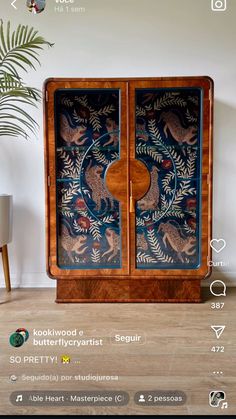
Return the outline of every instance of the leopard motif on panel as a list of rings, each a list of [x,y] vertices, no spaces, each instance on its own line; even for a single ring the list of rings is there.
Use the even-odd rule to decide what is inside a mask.
[[[136,124],[136,133],[137,139],[140,139],[146,142],[148,141],[149,137],[149,136],[146,130],[146,126],[145,121],[144,121],[140,118],[139,118]]]
[[[151,171],[150,172],[151,181],[150,188],[146,195],[140,200],[138,202],[138,206],[142,211],[151,210],[157,210],[158,208],[159,200],[160,196],[160,192],[158,184],[158,171],[157,167],[153,166]]]
[[[163,120],[165,124],[164,127],[164,132],[167,138],[168,134],[167,130],[169,130],[172,136],[178,143],[183,144],[181,143],[186,143],[190,145],[194,145],[197,141],[196,137],[197,133],[197,129],[193,126],[189,126],[188,128],[184,128],[181,124],[179,117],[173,112],[169,111],[165,111],[167,112],[162,112],[159,122]]]
[[[143,233],[141,234],[137,234],[137,247],[145,251],[149,250],[148,249],[148,244],[145,238],[145,234]]]
[[[73,128],[70,126],[67,118],[65,115],[61,114],[60,119],[60,135],[63,140],[67,143],[67,146],[71,146],[71,144],[82,145],[86,142],[87,138],[80,139],[84,136],[86,131],[86,127],[82,125],[77,127]]]
[[[87,238],[85,235],[81,235],[76,237],[71,236],[68,229],[65,225],[63,225],[61,231],[60,241],[61,243],[61,247],[67,252],[68,256],[73,263],[74,261],[72,253],[74,252],[78,255],[83,254],[88,247],[86,245],[84,248]]]
[[[106,127],[107,131],[110,135],[108,136],[110,137],[108,141],[104,144],[104,147],[112,144],[116,147],[119,141],[119,136],[118,132],[116,132],[118,129],[119,128],[115,121],[110,118],[107,118],[106,121]]]
[[[113,230],[111,228],[107,228],[105,234],[108,244],[109,247],[107,251],[103,253],[102,257],[106,256],[104,255],[109,255],[108,260],[109,261],[113,259],[118,253],[120,248],[120,238],[118,234]]]
[[[92,200],[95,202],[96,206],[96,210],[100,212],[102,207],[102,201],[104,201],[106,206],[106,207],[104,211],[105,213],[107,209],[110,201],[111,209],[111,211],[114,207],[114,200],[112,196],[109,191],[105,188],[104,182],[101,176],[103,171],[103,166],[98,165],[94,166],[92,166],[92,161],[90,161],[89,165],[86,170],[85,173],[85,178],[88,185],[92,192]]]
[[[179,232],[177,227],[176,227],[168,221],[169,222],[159,224],[158,232],[162,232],[164,233],[163,240],[165,247],[167,247],[167,240],[172,249],[177,252],[178,258],[184,263],[183,257],[182,254],[185,253],[185,254],[190,256],[195,254],[196,250],[195,246],[196,244],[196,237],[187,237],[185,238],[181,237],[180,232]]]

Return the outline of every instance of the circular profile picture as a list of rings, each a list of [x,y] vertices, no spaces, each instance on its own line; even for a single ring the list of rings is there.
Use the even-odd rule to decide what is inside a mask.
[[[21,347],[24,343],[24,338],[21,334],[14,332],[16,333],[13,333],[10,337],[10,342],[11,346],[16,347]]]
[[[24,328],[19,328],[12,334],[11,335],[9,341],[11,345],[11,346],[16,347],[20,347],[28,340],[29,336],[29,332]]]
[[[27,0],[27,7],[30,12],[35,14],[42,13],[40,12],[44,11],[46,4],[46,0]]]
[[[16,331],[16,333],[20,333],[23,337],[24,338],[24,342],[26,342],[28,340],[29,336],[29,332],[24,328],[18,328]]]

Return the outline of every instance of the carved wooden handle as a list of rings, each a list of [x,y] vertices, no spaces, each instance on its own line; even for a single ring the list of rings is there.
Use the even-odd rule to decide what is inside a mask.
[[[131,159],[128,164],[126,160],[118,160],[111,164],[107,169],[105,180],[106,185],[111,194],[119,201],[123,202],[127,202],[127,198],[129,198],[129,212],[135,212],[135,202],[141,199],[147,192],[150,186],[150,174],[145,164],[139,160]],[[130,190],[128,192],[128,186]]]

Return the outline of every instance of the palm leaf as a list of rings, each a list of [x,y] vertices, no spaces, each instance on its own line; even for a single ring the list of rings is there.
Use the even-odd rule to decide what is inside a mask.
[[[1,44],[0,49],[0,65],[1,71],[5,71],[17,77],[18,77],[18,68],[23,70],[27,72],[29,67],[36,70],[35,64],[38,63],[40,66],[40,62],[38,58],[39,54],[38,50],[42,50],[46,45],[50,47],[54,45],[47,41],[42,37],[38,35],[38,31],[34,30],[34,28],[23,25],[19,25],[16,30],[11,33],[10,22],[8,22],[7,27],[6,34],[4,34],[4,25],[1,19],[0,28],[0,40]]]
[[[28,138],[29,132],[36,133],[38,126],[37,122],[33,119],[27,110],[27,106],[36,106],[41,99],[41,92],[37,89],[27,86],[22,80],[19,73],[20,69],[27,72],[29,68],[36,70],[35,63],[40,65],[39,56],[39,51],[43,49],[45,45],[49,46],[53,45],[40,36],[34,28],[22,25],[20,25],[11,33],[10,21],[7,25],[6,31],[4,34],[4,27],[2,19],[0,22],[0,136],[8,135],[13,137],[22,136]]]
[[[4,76],[0,76],[0,136],[8,134],[12,136],[16,136],[18,127],[18,135],[22,135],[28,139],[28,135],[26,129],[34,133],[38,125],[34,120],[29,113],[24,110],[21,105],[22,101],[26,105],[34,106],[36,102],[40,100],[40,94],[38,90],[23,85],[20,81],[9,75],[5,74]]]
[[[7,73],[1,73],[0,71],[0,103],[4,101],[4,98],[11,96],[14,96],[27,99],[29,104],[32,102],[33,105],[34,101],[39,101],[41,97],[41,92],[37,89],[26,86],[22,83],[20,79],[13,76]]]

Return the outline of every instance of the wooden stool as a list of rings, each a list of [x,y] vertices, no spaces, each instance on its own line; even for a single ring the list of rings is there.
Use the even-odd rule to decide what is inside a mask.
[[[11,291],[10,274],[9,265],[8,252],[7,245],[5,245],[0,248],[0,251],[2,254],[3,267],[5,280],[6,288],[9,293]]]

